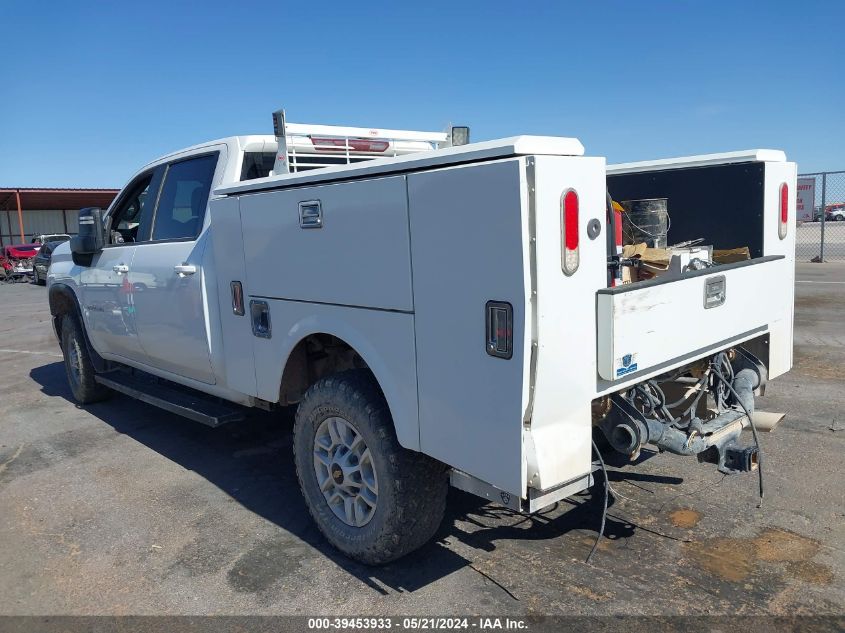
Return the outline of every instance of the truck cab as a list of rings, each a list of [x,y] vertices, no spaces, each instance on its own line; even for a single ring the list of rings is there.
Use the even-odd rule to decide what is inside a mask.
[[[102,216],[108,228],[104,246],[85,267],[75,265],[69,250],[59,248],[53,257],[47,282],[72,290],[73,298],[82,308],[82,316],[90,345],[104,360],[122,364],[247,405],[254,399],[219,382],[225,365],[217,310],[216,263],[209,246],[209,203],[219,187],[268,177],[279,159],[279,137],[269,134],[230,137],[193,146],[153,161],[134,174]],[[345,165],[387,156],[396,157],[445,146],[450,142],[450,132],[422,132],[286,123],[283,143],[285,170],[294,173]]]

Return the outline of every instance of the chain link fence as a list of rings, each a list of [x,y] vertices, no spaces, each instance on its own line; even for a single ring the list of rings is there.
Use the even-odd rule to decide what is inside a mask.
[[[799,191],[803,184],[814,184],[814,200],[811,211],[808,203],[803,220],[799,215],[796,236],[796,261],[845,261],[845,171],[799,174]],[[809,203],[810,197],[804,199]]]

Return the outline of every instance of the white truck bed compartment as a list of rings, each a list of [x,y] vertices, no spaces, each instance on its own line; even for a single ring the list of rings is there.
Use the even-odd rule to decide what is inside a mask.
[[[774,290],[783,286],[770,281],[789,275],[787,258],[781,256],[769,256],[689,273],[679,278],[661,278],[597,292],[598,372],[602,379],[613,381],[630,378],[671,364],[680,359],[692,359],[751,335],[764,333],[775,315],[780,315],[782,300]],[[705,297],[709,288],[710,300]]]

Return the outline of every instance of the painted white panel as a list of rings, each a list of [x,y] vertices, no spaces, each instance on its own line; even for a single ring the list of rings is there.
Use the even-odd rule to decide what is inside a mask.
[[[608,380],[615,380],[618,372],[624,371],[622,358],[629,354],[628,365],[636,365],[630,376],[699,350],[708,350],[745,333],[765,330],[772,321],[772,315],[782,315],[789,299],[781,281],[790,276],[791,260],[779,259],[728,270],[714,268],[711,274],[683,279],[657,285],[631,289],[617,294],[598,294],[599,337],[598,344],[599,375]],[[726,298],[723,305],[705,309],[704,304],[705,285],[707,280],[724,275]],[[619,376],[629,377],[627,372]]]
[[[249,294],[276,298],[409,311],[413,309],[412,299],[406,189],[403,175],[394,177],[255,194],[241,197],[241,212],[246,266],[249,273]],[[299,202],[320,200],[322,211],[322,228],[302,229],[299,220]]]
[[[253,349],[253,337],[249,313],[248,298],[244,295],[245,314],[240,316],[233,313],[232,305],[231,281],[240,281],[245,289],[248,285],[245,264],[238,198],[221,198],[210,201],[211,225],[207,231],[211,236],[211,258],[215,268],[214,278],[209,283],[216,283],[218,303],[209,309],[219,312],[222,346],[223,352],[220,359],[225,384],[230,388],[253,396],[257,394]]]
[[[292,349],[304,338],[313,333],[327,333],[342,339],[357,351],[373,372],[385,396],[393,418],[399,443],[406,448],[419,450],[419,433],[416,382],[416,363],[414,345],[414,314],[279,300],[268,300],[273,333],[270,339],[253,337],[258,397],[273,402],[278,401],[283,369]]]
[[[591,466],[591,401],[595,392],[596,358],[595,291],[606,285],[605,165],[604,158],[534,157],[536,178],[535,215],[537,242],[537,334],[538,342],[536,380],[527,452],[529,485],[543,490],[590,472]],[[577,193],[579,201],[579,267],[570,277],[563,273],[561,264],[562,248],[562,196],[570,188]],[[602,227],[601,233],[592,241],[587,235],[587,224],[595,218]]]
[[[527,228],[524,159],[505,160],[408,175],[408,192],[411,223],[419,394],[420,442],[422,451],[509,492],[520,495],[524,488],[522,449],[522,422],[527,386],[526,294],[527,290]],[[513,307],[513,358],[507,359],[488,356],[485,346],[485,305],[490,300],[509,302]]]
[[[213,384],[215,379],[210,360],[210,348],[207,325],[206,286],[215,281],[208,277],[202,267],[203,257],[208,241],[208,232],[204,231],[196,241],[178,241],[138,243],[129,276],[132,287],[136,324],[140,343],[151,365],[176,374],[205,383]],[[174,267],[183,264],[193,265],[198,271],[194,274],[183,276],[178,274]]]
[[[769,359],[769,377],[774,378],[791,370],[793,359],[794,295],[795,283],[796,196],[797,186],[797,167],[795,163],[787,162],[767,162],[765,166],[764,209],[764,255],[784,255],[788,261],[781,271],[782,277],[777,280],[777,294],[780,300],[770,316]],[[778,233],[780,214],[780,187],[784,182],[789,186],[788,205],[788,226],[785,238],[781,240]]]
[[[133,244],[121,244],[107,247],[94,256],[90,267],[76,267],[74,272],[78,272],[81,291],[80,300],[88,336],[95,350],[101,354],[107,353],[145,363],[147,359],[140,345],[135,318],[135,310],[131,282],[126,273],[115,271],[114,266],[132,267],[137,246]]]

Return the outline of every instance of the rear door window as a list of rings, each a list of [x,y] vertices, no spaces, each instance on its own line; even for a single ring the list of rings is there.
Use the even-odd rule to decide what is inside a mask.
[[[242,166],[241,177],[241,181],[244,181],[268,176],[273,168],[275,163],[275,152],[245,152]]]
[[[152,240],[196,239],[202,227],[218,157],[216,153],[169,164],[167,170],[155,215]]]

